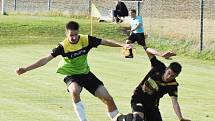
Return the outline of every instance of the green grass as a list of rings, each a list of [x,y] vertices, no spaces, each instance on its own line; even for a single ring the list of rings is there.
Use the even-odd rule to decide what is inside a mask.
[[[80,19],[65,17],[50,17],[42,16],[44,17],[32,16],[0,16],[0,43],[3,44],[42,44],[40,43],[47,44],[52,44],[63,40],[65,36],[64,31],[65,24],[71,20],[79,22],[80,26],[80,32],[83,34],[91,34],[90,23],[91,23],[90,18],[78,18]],[[119,41],[122,36],[123,36],[119,30],[119,25],[115,24],[107,23],[99,23],[95,20],[93,20],[93,35],[104,38],[113,39],[118,38]]]
[[[80,33],[85,34],[91,34],[90,25],[91,27],[91,22],[89,17],[59,17],[37,16],[24,16],[18,15],[16,16],[0,16],[0,44],[55,44],[63,40],[65,36],[64,33],[64,27],[67,22],[72,20],[74,21],[78,21],[80,25]],[[186,56],[190,56],[196,58],[214,61],[215,59],[215,50],[213,46],[214,44],[213,42],[209,43],[210,47],[206,48],[200,53],[199,50],[198,43],[190,40],[174,40],[170,38],[162,38],[154,36],[150,38],[146,42],[150,47],[154,47],[161,50],[165,50],[174,48],[178,54]],[[92,31],[93,35],[101,38],[112,39],[119,41],[124,42],[127,37],[122,31],[124,25],[108,23],[106,22],[99,23],[94,18],[93,23],[93,27]]]
[[[182,56],[195,58],[203,60],[207,60],[214,61],[215,59],[215,51],[214,47],[212,48],[204,48],[203,51],[200,52],[199,46],[196,42],[189,40],[178,40],[176,41],[171,39],[165,38],[152,37],[146,41],[149,47],[158,48],[156,49],[163,50],[173,50]]]
[[[0,115],[0,121],[78,121],[72,106],[70,97],[66,90],[66,87],[63,81],[63,76],[56,74],[55,71],[60,57],[58,57],[45,66],[20,76],[15,75],[16,68],[30,64],[40,57],[47,55],[56,45],[60,41],[64,38],[64,24],[70,20],[75,20],[79,22],[81,26],[81,33],[86,34],[90,34],[90,20],[82,18],[77,19],[61,17],[48,17],[26,16],[0,16],[0,68]],[[95,73],[104,83],[107,88],[114,98],[117,105],[122,113],[128,113],[131,111],[130,106],[130,98],[134,89],[142,79],[149,69],[150,65],[149,61],[141,47],[136,46],[136,53],[134,59],[126,59],[122,57],[121,49],[104,47],[100,46],[89,53],[89,63],[91,67],[91,71]],[[214,91],[215,87],[214,75],[215,65],[214,61],[205,61],[198,59],[189,58],[182,56],[183,53],[178,56],[174,57],[174,61],[179,61],[183,66],[183,70],[181,74],[178,78],[179,85],[179,102],[184,116],[192,119],[192,121],[214,121],[215,117],[215,107],[214,103],[215,97]],[[108,121],[105,107],[101,101],[91,95],[91,94],[84,90],[81,94],[82,99],[86,108],[87,114],[90,121]],[[94,20],[94,35],[106,38],[112,38],[121,41],[126,37],[119,32],[119,25],[107,23],[98,23]],[[177,118],[173,111],[171,102],[169,97],[165,96],[160,103],[160,108],[164,121],[177,121]],[[150,42],[151,46],[164,50],[171,49],[176,49],[165,43],[159,43],[154,40]],[[161,59],[167,64],[173,61]],[[182,51],[183,48],[178,50]]]
[[[0,53],[1,57],[0,64],[1,68],[0,73],[1,73],[0,78],[1,85],[0,86],[0,98],[1,96],[0,105],[0,120],[5,121],[78,121],[72,108],[71,100],[68,93],[66,91],[66,87],[63,81],[63,76],[55,74],[57,64],[60,58],[55,59],[45,66],[36,70],[27,73],[21,76],[17,76],[15,73],[15,69],[33,62],[40,57],[46,55],[55,45],[35,45],[29,44],[27,45],[7,45],[0,48]],[[121,54],[119,48],[109,48],[100,46],[100,47],[91,51],[89,55],[89,62],[91,69],[105,84],[105,85],[114,98],[121,112],[126,113],[130,112],[130,97],[134,89],[150,68],[150,64],[147,57],[141,49],[142,48],[137,48],[137,52],[134,59],[124,59]],[[180,84],[179,89],[179,100],[184,117],[189,117],[194,121],[212,121],[215,119],[214,104],[215,97],[214,90],[215,86],[214,77],[215,64],[210,62],[177,57],[173,61],[179,61],[183,66],[183,71],[178,78]],[[89,93],[83,89],[81,96],[86,108],[87,113],[89,120],[98,121],[107,121],[106,110],[101,101],[94,97]],[[174,114],[169,97],[165,96],[161,101],[160,106],[164,121],[177,121],[176,115]],[[168,65],[171,61],[161,59]]]
[[[80,23],[80,33],[85,34],[91,34],[91,30],[90,28],[91,24],[90,18],[81,18],[79,19],[67,17],[48,17],[44,16],[40,17],[36,16],[0,16],[0,43],[3,44],[52,44],[63,40],[65,36],[64,31],[65,24],[71,20],[76,21]],[[113,39],[118,38],[119,41],[122,36],[119,26],[120,25],[108,23],[99,23],[95,20],[93,20],[93,30],[92,28],[93,35],[104,38]]]

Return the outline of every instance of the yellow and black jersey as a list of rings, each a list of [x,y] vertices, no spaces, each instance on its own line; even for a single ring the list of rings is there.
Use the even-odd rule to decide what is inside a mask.
[[[144,78],[135,90],[134,93],[134,97],[138,97],[138,95],[140,96],[144,96],[142,89],[142,84],[143,86],[144,82],[150,79],[154,80],[157,83],[158,87],[158,91],[153,94],[153,96],[145,96],[146,98],[150,97],[151,99],[152,97],[154,98],[150,100],[153,101],[155,101],[154,97],[155,98],[157,98],[157,106],[159,102],[160,101],[158,100],[166,94],[168,94],[170,96],[178,96],[178,84],[175,79],[170,82],[165,82],[162,80],[162,76],[164,73],[167,67],[166,68],[165,64],[158,60],[156,59],[158,58],[154,57],[150,60],[151,62],[151,64],[152,68]],[[155,104],[154,102],[153,104]]]
[[[69,76],[74,75],[81,74],[85,74],[89,73],[90,69],[87,62],[87,55],[91,48],[96,47],[101,44],[101,39],[97,38],[92,36],[79,34],[79,39],[77,43],[73,44],[70,43],[67,37],[66,39],[65,37],[64,41],[60,42],[58,46],[52,50],[52,51],[51,55],[54,57],[60,55],[64,58],[59,62],[57,72],[58,73]]]

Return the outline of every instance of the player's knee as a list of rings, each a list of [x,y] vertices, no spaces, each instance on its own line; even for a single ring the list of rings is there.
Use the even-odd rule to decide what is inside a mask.
[[[146,47],[145,41],[144,40],[136,42],[144,48],[145,47]]]
[[[73,92],[72,94],[70,91],[70,94],[73,100],[76,102],[80,100],[80,94]]]
[[[136,114],[133,115],[133,120],[131,121],[143,121],[143,119],[140,115]]]
[[[130,40],[126,40],[126,44],[131,44],[132,42]]]
[[[75,99],[80,98],[80,91],[77,90],[73,88],[69,88],[71,89],[68,89],[70,94],[74,100]]]

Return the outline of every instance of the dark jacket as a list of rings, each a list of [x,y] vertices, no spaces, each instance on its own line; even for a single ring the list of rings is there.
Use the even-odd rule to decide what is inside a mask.
[[[128,16],[128,10],[125,4],[123,3],[125,2],[118,2],[116,6],[116,10],[119,17],[123,17]]]

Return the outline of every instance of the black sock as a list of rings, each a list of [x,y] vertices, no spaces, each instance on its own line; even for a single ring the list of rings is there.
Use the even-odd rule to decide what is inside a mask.
[[[134,50],[130,49],[129,48],[130,56],[133,56],[133,51]]]

